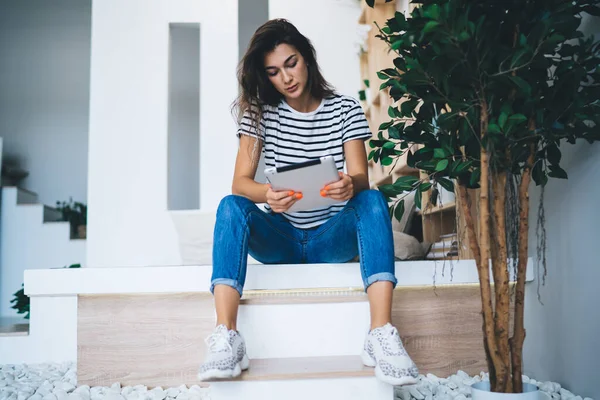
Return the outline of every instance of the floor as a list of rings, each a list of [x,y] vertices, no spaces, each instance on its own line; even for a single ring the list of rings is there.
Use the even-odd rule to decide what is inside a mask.
[[[84,386],[76,387],[77,375],[75,363],[62,363],[60,364],[14,365],[0,365],[0,400],[40,400],[44,399],[69,400],[81,400],[85,399],[98,400],[134,399],[179,400],[211,400],[209,390],[196,385],[167,388],[148,388],[142,385],[121,387],[120,382],[109,386]],[[410,387],[398,388],[395,396],[397,400],[468,400],[471,396],[471,384],[487,380],[485,373],[471,377],[463,371],[459,371],[448,378],[440,378],[433,375],[421,376],[418,384]],[[547,382],[538,382],[525,376],[525,381],[537,386],[553,400],[582,400],[582,398],[560,387],[559,383]]]

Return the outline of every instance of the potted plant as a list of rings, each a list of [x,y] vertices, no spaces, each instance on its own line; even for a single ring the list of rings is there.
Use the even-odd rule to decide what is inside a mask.
[[[470,248],[477,264],[482,304],[484,344],[490,379],[488,391],[504,393],[522,393],[524,388],[522,380],[522,350],[525,337],[524,322],[525,281],[528,253],[529,188],[531,179],[543,187],[550,178],[568,178],[561,166],[561,145],[583,139],[591,143],[600,139],[600,43],[585,37],[579,30],[582,14],[600,15],[599,0],[414,0],[421,5],[407,18],[399,12],[380,29],[380,36],[397,55],[392,66],[377,73],[384,81],[381,87],[397,103],[389,108],[390,121],[380,126],[377,139],[371,141],[369,158],[389,166],[407,151],[407,164],[421,171],[421,178],[405,176],[379,188],[393,204],[390,211],[399,219],[403,213],[403,194],[414,191],[417,204],[421,208],[421,193],[432,188],[432,182],[456,194],[461,213],[465,220]],[[513,336],[509,334],[511,299],[509,280],[509,259],[516,268]],[[471,213],[473,202],[478,202],[480,213]],[[490,260],[494,286],[493,291],[490,284]],[[418,145],[416,152],[408,148],[412,144]]]
[[[29,296],[25,295],[24,290],[24,285],[23,283],[21,289],[14,293],[12,298],[10,302],[12,304],[11,308],[16,310],[17,314],[26,314],[22,317],[25,319],[30,319],[30,300]],[[62,268],[81,268],[81,264],[71,264]]]
[[[84,203],[78,202],[74,202],[71,197],[68,202],[66,201],[61,202],[57,200],[56,207],[62,214],[62,220],[70,223],[71,233],[71,237],[82,239],[86,239],[87,211],[87,207]]]

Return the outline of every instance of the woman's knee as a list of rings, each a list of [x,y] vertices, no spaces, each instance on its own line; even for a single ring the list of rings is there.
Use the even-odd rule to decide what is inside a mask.
[[[384,210],[387,212],[388,208],[387,203],[383,194],[378,190],[371,189],[367,190],[364,190],[358,193],[355,197],[356,202],[361,206],[366,207],[371,210],[377,210],[379,211]]]
[[[235,217],[245,216],[249,211],[249,206],[254,204],[250,200],[244,197],[236,195],[228,195],[221,200],[217,210],[217,220],[222,219],[229,220],[237,218]]]

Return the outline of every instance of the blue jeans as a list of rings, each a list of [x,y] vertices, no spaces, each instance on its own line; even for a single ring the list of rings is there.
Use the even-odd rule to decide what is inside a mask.
[[[220,284],[227,285],[236,289],[242,295],[246,275],[248,254],[258,261],[265,264],[338,263],[348,262],[359,255],[361,273],[365,288],[378,281],[389,281],[396,285],[392,229],[387,204],[382,194],[375,190],[366,190],[359,193],[347,203],[343,210],[323,224],[313,229],[301,229],[295,227],[281,214],[263,212],[251,201],[245,197],[230,195],[222,199],[217,212],[213,246],[213,268],[210,291],[214,292],[214,286]]]

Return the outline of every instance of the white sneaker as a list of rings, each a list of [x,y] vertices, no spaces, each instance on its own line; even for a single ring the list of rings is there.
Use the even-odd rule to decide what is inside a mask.
[[[246,347],[243,337],[236,331],[230,330],[224,325],[219,325],[205,341],[208,347],[208,353],[204,362],[200,367],[198,375],[198,379],[203,381],[218,378],[233,378],[239,376],[242,370],[248,369],[249,365],[249,360],[246,354]]]
[[[395,386],[408,385],[416,384],[419,373],[418,369],[407,353],[403,345],[399,335],[397,329],[389,323],[381,327],[371,330],[368,334],[366,339],[362,356],[363,362],[366,366],[375,367],[375,376],[382,381]]]

